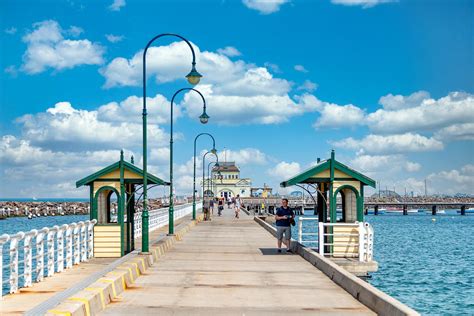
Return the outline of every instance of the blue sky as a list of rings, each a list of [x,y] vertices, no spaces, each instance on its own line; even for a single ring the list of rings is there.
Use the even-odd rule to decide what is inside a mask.
[[[175,177],[179,194],[192,192],[192,147],[194,136],[200,132],[210,132],[216,137],[217,147],[228,159],[237,161],[244,176],[251,177],[256,187],[266,183],[278,190],[278,183],[315,163],[317,157],[326,158],[334,147],[338,159],[380,181],[382,188],[423,192],[426,178],[429,193],[473,193],[474,175],[474,84],[473,37],[474,5],[472,1],[390,1],[370,0],[268,1],[250,0],[236,1],[4,1],[0,3],[0,65],[2,70],[0,96],[0,197],[66,197],[88,196],[84,190],[74,188],[74,181],[118,159],[121,148],[141,162],[141,57],[143,46],[155,35],[166,32],[178,33],[189,39],[197,50],[198,70],[205,76],[197,87],[207,99],[210,122],[204,126],[197,121],[201,104],[195,94],[184,94],[177,99],[175,130]],[[183,77],[189,70],[191,56],[188,46],[169,38],[157,42],[148,55],[148,93],[150,108],[150,168],[160,176],[168,178],[169,100],[176,89],[189,86]],[[199,151],[209,147],[209,141],[201,138]]]

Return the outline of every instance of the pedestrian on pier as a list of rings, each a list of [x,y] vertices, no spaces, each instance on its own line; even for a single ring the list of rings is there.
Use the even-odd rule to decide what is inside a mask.
[[[211,214],[214,215],[214,206],[215,202],[213,197],[211,200],[210,198],[210,206]]]
[[[241,205],[241,202],[240,197],[241,196],[237,195],[234,201],[235,216],[238,220],[239,217]]]
[[[288,199],[284,198],[281,201],[282,206],[278,208],[275,217],[276,221],[277,233],[276,235],[277,239],[278,252],[281,253],[282,241],[286,245],[287,249],[286,251],[290,253],[292,252],[290,248],[291,233],[291,229],[290,224],[292,219],[293,221],[295,216],[292,209],[288,205]]]
[[[221,216],[222,214],[222,212],[224,208],[224,200],[223,198],[219,198],[218,201],[218,215]]]

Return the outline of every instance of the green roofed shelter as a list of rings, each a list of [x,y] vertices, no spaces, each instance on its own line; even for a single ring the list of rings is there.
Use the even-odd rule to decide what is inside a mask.
[[[143,186],[143,170],[133,164],[133,156],[131,163],[123,160],[123,151],[120,152],[120,160],[76,182],[76,187],[89,186],[90,190],[90,219],[96,219],[97,223],[94,227],[94,257],[120,257],[134,250],[134,230],[135,200],[136,192],[140,185]],[[148,181],[148,185],[169,185],[171,184],[147,172]],[[117,208],[112,208],[112,201],[115,201]],[[112,198],[115,193],[115,199]]]
[[[341,193],[342,217],[342,222],[350,223],[363,221],[364,196],[364,186],[370,186],[375,188],[376,182],[372,179],[336,160],[334,150],[333,150],[329,159],[321,161],[315,166],[285,181],[281,182],[280,187],[289,187],[295,185],[300,186],[303,184],[313,185],[318,190],[317,203],[317,209],[320,222],[328,222],[327,210],[329,210],[329,220],[333,223],[337,221],[337,195]]]

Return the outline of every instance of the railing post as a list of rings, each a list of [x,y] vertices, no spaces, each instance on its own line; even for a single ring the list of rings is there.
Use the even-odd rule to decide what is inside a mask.
[[[80,260],[80,235],[79,233],[81,221],[79,224],[72,224],[74,225],[73,232],[73,263],[74,265],[79,264]]]
[[[79,223],[80,229],[80,262],[88,261],[87,260],[87,247],[86,230],[86,226],[87,224],[83,222],[81,222]]]
[[[38,232],[37,230],[31,230],[31,231],[26,234],[25,233],[24,246],[24,287],[28,287],[32,286],[32,271],[33,273],[32,264],[32,238],[36,236],[37,236]]]
[[[49,231],[49,229],[45,227],[39,231],[37,236],[36,239],[36,274],[37,272],[36,278],[36,282],[38,282],[43,281],[44,277],[44,242],[45,236]]]
[[[93,220],[88,222],[88,228],[87,247],[87,257],[88,259],[93,257],[94,253],[94,226],[97,222],[97,220],[93,219]]]
[[[66,233],[65,232],[66,246],[66,268],[71,268],[72,266],[72,255],[73,251],[72,246],[72,232],[76,224],[74,223],[72,224],[67,226]]]
[[[301,216],[299,217],[298,218],[298,241],[301,245],[303,243],[302,236],[303,224],[302,226],[303,221]]]
[[[360,262],[364,262],[365,260],[365,255],[366,249],[365,251],[366,243],[366,239],[367,235],[365,231],[365,227],[364,223],[360,222],[358,223],[359,243],[358,247],[359,253],[359,260]]]
[[[64,245],[65,233],[68,227],[69,226],[65,224],[60,227],[59,228],[57,235],[57,272],[62,272],[64,269]]]
[[[320,255],[324,256],[324,224],[323,222],[319,222],[318,227],[318,235],[319,253]]]
[[[0,236],[0,278],[2,286],[3,286],[3,245],[9,241],[10,240],[10,236],[6,234],[4,234]],[[3,291],[0,291],[0,300],[2,296],[3,295]]]
[[[48,271],[47,275],[48,277],[54,275],[55,271],[54,263],[55,251],[54,243],[55,239],[55,236],[59,228],[58,226],[54,226],[49,232],[47,236],[47,265]]]
[[[18,264],[18,244],[21,239],[23,239],[25,234],[22,231],[15,236],[15,237],[11,239],[10,246],[10,293],[16,293],[18,290],[18,271],[19,273]]]
[[[365,223],[367,234],[367,250],[366,248],[367,254],[367,262],[368,262],[372,261],[373,257],[373,245],[374,235],[374,231],[372,227],[369,223]]]

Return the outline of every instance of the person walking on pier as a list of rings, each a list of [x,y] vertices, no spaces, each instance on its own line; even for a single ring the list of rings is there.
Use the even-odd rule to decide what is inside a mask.
[[[214,205],[215,203],[214,198],[211,198],[210,200],[210,204],[211,214],[214,215]]]
[[[222,214],[222,212],[224,208],[224,202],[223,198],[219,198],[218,201],[218,216],[221,216]]]
[[[290,222],[294,219],[295,216],[293,211],[288,205],[288,199],[284,198],[281,200],[282,206],[278,208],[275,216],[276,222],[277,232],[276,236],[277,238],[278,252],[281,253],[282,240],[285,245],[286,245],[287,249],[286,251],[290,253],[292,252],[290,248],[291,232]]]
[[[241,205],[241,202],[240,197],[241,196],[237,195],[234,201],[235,216],[238,220],[239,217]]]

